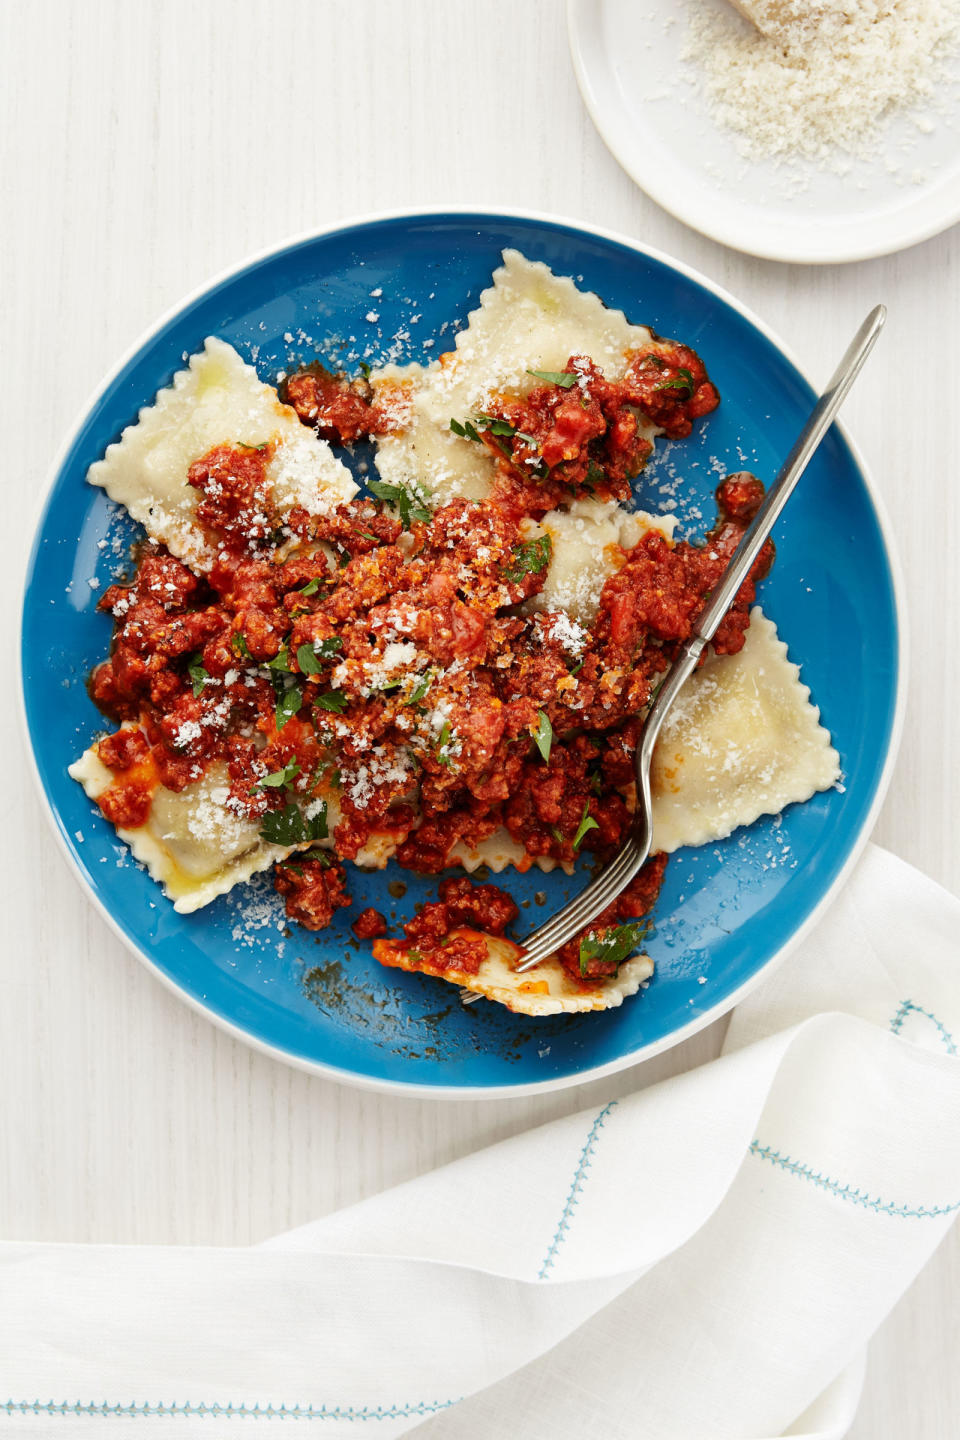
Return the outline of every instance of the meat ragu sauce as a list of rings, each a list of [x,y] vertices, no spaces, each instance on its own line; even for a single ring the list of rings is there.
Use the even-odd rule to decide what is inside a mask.
[[[603,587],[595,620],[586,627],[562,612],[525,613],[523,603],[542,589],[550,557],[550,537],[527,538],[522,522],[582,496],[625,498],[650,446],[638,433],[637,407],[674,437],[718,404],[717,395],[695,353],[665,342],[635,354],[623,380],[608,382],[588,358],[574,355],[561,375],[459,427],[498,460],[492,493],[483,503],[453,500],[431,514],[416,497],[404,495],[398,518],[370,498],[339,505],[320,518],[295,509],[282,522],[270,511],[265,476],[271,447],[217,446],[192,465],[188,481],[199,493],[198,516],[218,546],[216,563],[202,580],[156,544],[144,547],[133,583],[109,588],[99,604],[116,619],[111,657],[92,674],[91,696],[114,721],[139,720],[145,734],[124,730],[100,743],[99,757],[117,776],[100,801],[105,816],[122,827],[142,824],[157,783],[179,792],[218,760],[229,770],[229,807],[280,844],[326,838],[326,807],[314,792],[335,787],[342,815],[333,832],[334,851],[303,849],[276,866],[275,881],[292,919],[319,930],[349,901],[343,864],[385,832],[398,842],[397,862],[415,871],[440,874],[458,840],[474,846],[502,826],[530,854],[569,864],[584,850],[607,856],[625,838],[638,718],[760,501],[763,487],[750,475],[729,476],[717,491],[719,519],[704,545],[669,544],[659,532],[646,533]],[[469,941],[443,942],[464,923],[498,934],[517,914],[513,902],[495,887],[457,879],[404,928],[410,942],[470,968]],[[369,386],[312,368],[289,379],[285,397],[304,421],[335,442],[350,442],[388,428]],[[661,882],[665,858],[657,857],[590,933],[650,910]],[[773,558],[767,549],[717,635],[718,652],[740,650],[757,581]],[[612,971],[602,959],[583,963],[575,941],[560,958],[572,977],[588,986]],[[354,923],[359,936],[383,934],[383,917],[368,909]]]

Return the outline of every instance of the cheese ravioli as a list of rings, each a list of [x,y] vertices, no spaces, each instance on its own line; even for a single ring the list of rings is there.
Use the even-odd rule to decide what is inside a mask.
[[[555,1014],[603,1010],[620,1006],[624,999],[636,993],[653,974],[653,964],[647,955],[635,955],[620,965],[618,973],[599,983],[578,986],[553,956],[527,971],[518,972],[516,967],[524,955],[521,947],[507,938],[466,929],[451,931],[451,938],[483,939],[488,954],[476,972],[432,965],[430,952],[422,953],[407,942],[392,940],[375,940],[373,946],[374,957],[385,966],[432,975],[500,1003],[513,1012],[540,1017]]]
[[[274,388],[260,380],[255,370],[228,343],[210,336],[204,346],[140,414],[137,422],[124,430],[120,441],[109,446],[103,459],[91,465],[87,479],[124,507],[152,538],[199,573],[211,568],[217,549],[195,517],[199,492],[186,481],[191,464],[220,443],[255,447],[272,441],[274,448],[267,470],[269,497],[275,512],[282,517],[296,504],[315,515],[355,496],[358,486],[327,444],[304,426],[292,408],[281,403]]]
[[[489,492],[496,466],[486,447],[451,433],[450,422],[485,413],[496,396],[525,394],[541,383],[530,371],[561,371],[573,354],[588,354],[609,379],[619,378],[625,370],[627,353],[649,345],[654,337],[648,328],[629,324],[622,312],[607,308],[595,293],[579,290],[570,277],[555,275],[544,263],[528,261],[518,250],[505,249],[502,265],[493,272],[493,285],[482,292],[479,307],[471,313],[467,327],[457,335],[454,348],[427,367],[390,368],[385,383],[392,386],[400,375],[410,378],[409,407],[403,427],[378,441],[377,465],[381,478],[393,484],[415,485],[437,505],[455,497],[482,499]],[[641,419],[641,433],[651,440],[659,431],[651,422]]]
[[[756,606],[751,615],[743,649],[735,656],[711,656],[686,684],[667,717],[653,759],[651,775],[654,823],[653,850],[671,852],[684,845],[701,845],[724,837],[766,814],[773,815],[836,784],[840,775],[840,759],[800,676],[772,622]]]

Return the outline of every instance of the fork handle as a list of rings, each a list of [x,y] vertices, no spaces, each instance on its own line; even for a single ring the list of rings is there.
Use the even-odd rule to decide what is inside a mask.
[[[879,304],[867,316],[816,404],[769,491],[733,554],[727,568],[695,624],[695,633],[707,641],[711,640],[737,595],[796,485],[833,420],[872,349],[885,322],[886,308]]]

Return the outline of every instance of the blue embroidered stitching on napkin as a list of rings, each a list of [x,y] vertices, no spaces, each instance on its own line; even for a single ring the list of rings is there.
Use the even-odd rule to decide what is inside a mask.
[[[538,1273],[538,1279],[544,1279],[554,1262],[557,1253],[566,1235],[573,1212],[577,1206],[598,1137],[608,1115],[618,1104],[618,1100],[613,1100],[603,1107],[594,1120],[580,1154],[571,1185],[556,1231]]]
[[[895,1034],[900,1035],[906,1016],[911,1013],[916,1013],[930,1020],[936,1028],[949,1054],[954,1055],[958,1053],[957,1045],[951,1033],[933,1012],[909,1000],[904,1000],[891,1020],[889,1026],[890,1030]]]
[[[283,1405],[207,1404],[176,1403],[164,1404],[137,1403],[128,1405],[90,1402],[16,1402],[12,1400],[0,1403],[0,1413],[22,1413],[134,1418],[158,1417],[211,1416],[222,1418],[362,1421],[427,1416],[457,1404],[457,1399],[387,1407],[355,1407]]]

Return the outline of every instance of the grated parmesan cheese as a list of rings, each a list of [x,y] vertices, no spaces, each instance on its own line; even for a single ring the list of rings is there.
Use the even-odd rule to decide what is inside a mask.
[[[742,152],[750,158],[805,158],[842,173],[852,157],[867,159],[877,155],[879,125],[892,114],[931,101],[944,74],[946,62],[960,51],[960,0],[856,0],[855,5],[836,0],[752,0],[741,5],[762,29],[741,19],[731,10],[691,9],[688,39],[683,58],[701,66],[707,103],[716,121],[738,135]],[[915,116],[920,131],[933,128],[928,116]]]

